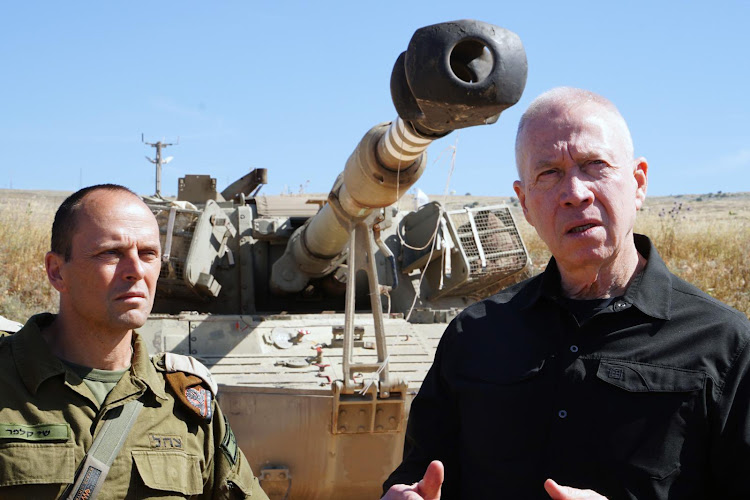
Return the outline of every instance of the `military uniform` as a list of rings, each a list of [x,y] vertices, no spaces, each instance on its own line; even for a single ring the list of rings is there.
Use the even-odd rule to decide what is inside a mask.
[[[144,406],[111,467],[99,495],[98,500],[148,498],[240,498],[267,499],[237,444],[231,429],[207,386],[199,378],[179,373],[177,379],[169,380],[170,374],[161,357],[150,359],[146,347],[138,336],[134,335],[132,366],[100,405],[81,378],[54,356],[41,336],[40,330],[54,319],[54,315],[44,314],[32,317],[20,332],[0,339],[0,499],[58,498],[73,481],[77,470],[106,418],[130,400],[139,399]]]

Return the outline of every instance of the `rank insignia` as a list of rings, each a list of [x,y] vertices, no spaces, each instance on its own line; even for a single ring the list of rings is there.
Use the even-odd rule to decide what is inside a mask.
[[[202,379],[194,375],[188,374],[182,372],[166,373],[166,378],[175,394],[176,398],[182,402],[184,406],[190,410],[192,414],[204,421],[210,422],[213,414],[213,408],[212,406],[214,395],[210,388],[205,385]]]
[[[188,403],[193,406],[204,419],[210,420],[212,415],[212,394],[210,390],[208,390],[201,386],[186,387],[185,394]]]

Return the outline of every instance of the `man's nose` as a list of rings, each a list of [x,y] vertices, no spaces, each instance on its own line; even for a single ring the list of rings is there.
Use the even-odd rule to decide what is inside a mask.
[[[145,268],[137,249],[127,251],[119,263],[122,267],[121,273],[125,279],[137,281],[141,279],[145,276]]]
[[[560,199],[561,204],[567,206],[578,206],[584,204],[588,204],[592,203],[594,199],[594,195],[590,188],[589,183],[581,179],[577,173],[569,173],[563,183]]]

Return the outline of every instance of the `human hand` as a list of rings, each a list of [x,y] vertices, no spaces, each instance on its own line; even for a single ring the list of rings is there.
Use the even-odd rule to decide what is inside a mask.
[[[544,488],[552,500],[607,500],[605,497],[591,490],[582,490],[566,486],[561,486],[551,479],[547,479],[544,484]]]
[[[421,481],[410,486],[401,484],[392,486],[381,500],[439,500],[441,495],[441,488],[444,478],[444,467],[442,462],[435,460],[430,463]]]

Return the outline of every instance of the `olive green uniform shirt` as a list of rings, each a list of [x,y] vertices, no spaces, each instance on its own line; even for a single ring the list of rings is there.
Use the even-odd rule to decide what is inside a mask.
[[[141,400],[144,406],[113,464],[98,496],[98,500],[158,498],[240,498],[267,499],[241,451],[227,422],[216,402],[212,399],[212,418],[208,421],[200,417],[176,397],[156,359],[151,360],[141,339],[135,334],[132,366],[100,405],[81,378],[54,356],[39,331],[54,319],[53,315],[43,314],[32,317],[20,332],[0,339],[0,499],[53,499],[59,497],[73,481],[78,467],[110,412],[135,399]]]

